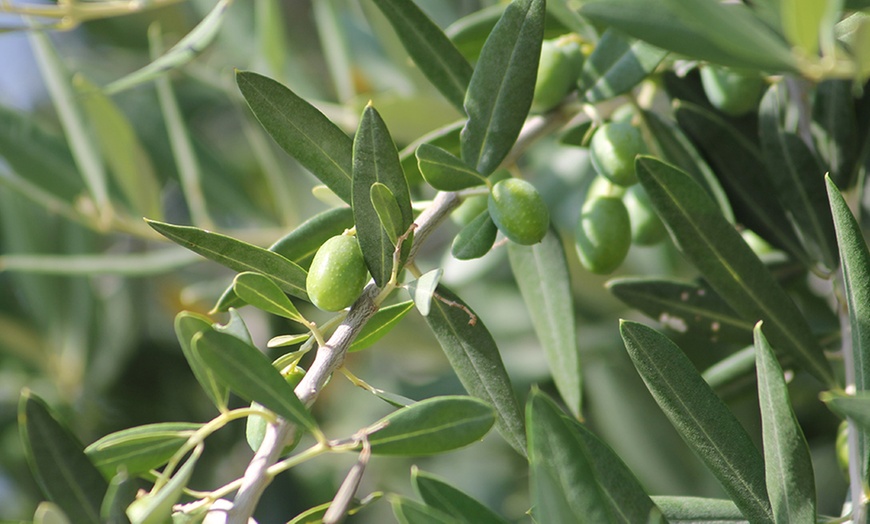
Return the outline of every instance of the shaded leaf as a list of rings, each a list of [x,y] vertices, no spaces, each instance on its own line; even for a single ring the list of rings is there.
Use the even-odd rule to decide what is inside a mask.
[[[532,514],[537,522],[563,522],[614,523],[618,521],[615,510],[599,482],[584,445],[570,424],[550,399],[537,390],[533,390],[528,400],[526,408],[528,450],[532,501]]]
[[[706,521],[717,522],[747,522],[738,508],[731,500],[696,497],[654,496],[653,500],[662,511],[665,517],[674,522],[702,522]]]
[[[411,475],[415,490],[428,506],[441,511],[456,519],[458,523],[467,524],[507,524],[507,521],[473,498],[434,475],[420,470],[413,466]]]
[[[365,325],[355,339],[348,349],[349,353],[363,350],[371,346],[392,330],[405,315],[413,309],[414,305],[413,301],[406,301],[401,303],[381,308],[374,315]]]
[[[352,140],[317,109],[278,82],[252,72],[237,72],[236,79],[239,89],[256,117],[266,130],[283,149],[325,184],[346,203],[351,203],[352,157]]]
[[[280,288],[275,284],[273,280],[259,273],[251,272],[245,272],[237,275],[234,280],[233,287],[235,294],[247,303],[264,311],[305,324],[306,322],[297,309]]]
[[[693,104],[681,101],[676,104],[676,116],[679,124],[708,157],[722,184],[731,197],[731,203],[738,220],[774,245],[782,248],[799,260],[812,264],[791,225],[779,200],[769,198],[776,190],[770,178],[761,152],[731,125],[713,113]]]
[[[183,353],[195,377],[206,394],[220,411],[226,411],[229,391],[227,387],[219,382],[212,372],[193,349],[192,342],[193,337],[198,333],[212,329],[212,323],[208,318],[188,311],[182,311],[175,316],[175,332]]]
[[[463,260],[470,260],[482,257],[488,253],[494,245],[498,232],[498,228],[492,219],[488,210],[485,209],[480,213],[461,229],[455,238],[451,246],[451,253],[456,259]],[[512,242],[509,244],[516,244]]]
[[[395,516],[399,524],[457,524],[456,520],[448,515],[436,509],[404,497],[398,496],[394,496],[389,499]]]
[[[424,317],[428,315],[431,309],[431,302],[440,280],[443,273],[443,269],[439,268],[426,273],[416,280],[409,283],[407,289],[417,309]]]
[[[364,110],[353,144],[353,193],[352,204],[358,240],[368,269],[378,286],[383,286],[389,281],[393,267],[393,254],[395,250],[389,236],[381,225],[380,219],[372,203],[371,189],[374,184],[380,183],[386,186],[395,198],[401,214],[400,228],[403,234],[413,221],[408,185],[398,159],[396,147],[384,122],[373,106],[369,105]],[[403,250],[410,248],[410,241],[405,242]]]
[[[801,237],[813,255],[831,269],[837,267],[837,246],[831,212],[822,189],[824,185],[823,174],[811,150],[796,133],[787,132],[783,126],[787,104],[782,82],[771,86],[762,99],[759,111],[759,129],[765,161],[778,198],[801,233]]]
[[[637,176],[682,253],[699,269],[714,290],[736,311],[749,321],[763,320],[772,343],[777,349],[794,358],[797,363],[827,385],[836,383],[829,364],[805,319],[795,304],[731,224],[727,222],[704,190],[686,174],[667,164],[649,157],[639,157],[636,163]]]
[[[192,345],[194,349],[218,379],[245,400],[259,403],[289,421],[301,425],[310,430],[316,430],[316,424],[310,413],[298,399],[293,389],[260,351],[233,336],[213,331],[204,331],[194,336]]]
[[[817,84],[812,106],[812,120],[811,129],[816,151],[823,159],[832,178],[839,187],[851,187],[858,153],[858,128],[855,105],[852,93],[852,80],[830,79]]]
[[[469,85],[464,104],[468,120],[461,134],[461,158],[480,174],[487,176],[496,169],[512,147],[522,127],[531,105],[543,34],[546,3],[542,0],[516,0],[508,5],[487,39]]]
[[[746,432],[731,412],[703,380],[693,365],[678,347],[658,332],[641,324],[623,320],[620,324],[620,331],[627,350],[638,372],[658,404],[685,441],[707,466],[745,516],[752,522],[773,522],[773,516],[766,492],[764,465],[761,455]]]
[[[101,506],[101,517],[103,522],[114,524],[129,524],[129,520],[126,515],[126,508],[134,501],[139,488],[137,480],[132,478],[125,472],[121,471],[110,479],[109,486]]]
[[[115,94],[149,81],[170,70],[181,66],[189,62],[207,47],[214,39],[223,21],[225,13],[234,0],[220,0],[202,21],[183,38],[164,54],[144,67],[113,82],[105,87],[105,93],[110,94]]]
[[[455,156],[460,155],[460,133],[466,121],[460,120],[437,129],[422,136],[402,149],[399,154],[402,167],[409,184],[414,185],[419,184],[422,180],[422,175],[419,170],[418,161],[416,157],[416,151],[423,144],[429,144],[442,149]]]
[[[865,432],[870,432],[870,392],[862,391],[852,395],[839,391],[828,391],[820,394],[820,398],[828,407],[832,411],[842,417],[851,419]]]
[[[522,246],[513,242],[508,244],[508,251],[511,268],[531,318],[559,393],[573,415],[581,418],[582,395],[581,366],[575,328],[573,301],[567,259],[560,237],[551,229],[540,243],[529,246]]]
[[[472,68],[455,46],[431,19],[411,1],[401,0],[374,0],[376,4],[390,22],[408,53],[426,77],[459,111],[463,111],[463,103],[468,85],[472,75]]]
[[[112,433],[101,438],[85,448],[85,453],[97,468],[109,479],[122,470],[132,477],[163,466],[201,425],[193,423],[156,423],[131,428]]]
[[[181,467],[177,470],[169,481],[158,490],[135,500],[127,509],[127,515],[132,524],[163,524],[170,519],[173,505],[177,503],[183,494],[184,489],[191,478],[195,465],[202,453],[203,445],[201,444],[195,448],[190,456]]]
[[[438,286],[429,315],[425,317],[462,384],[468,392],[492,405],[498,413],[497,427],[502,435],[515,450],[524,455],[526,447],[522,416],[507,373],[495,342],[481,320],[457,297],[445,287]]]
[[[172,241],[207,258],[238,272],[252,271],[261,273],[271,278],[286,292],[304,300],[308,299],[305,285],[307,272],[295,263],[276,253],[231,237],[190,226],[179,226],[156,221],[146,220],[149,226]]]
[[[397,246],[399,236],[403,233],[401,212],[395,197],[387,186],[379,182],[371,185],[370,192],[371,203],[384,230],[387,234],[393,246]]]
[[[643,80],[657,67],[668,52],[641,41],[632,39],[612,29],[607,29],[601,37],[594,50],[584,63],[579,82],[581,98],[590,104],[610,99],[629,91]]]
[[[626,304],[657,320],[664,326],[682,334],[696,336],[705,340],[750,343],[753,323],[742,318],[714,291],[703,285],[675,280],[650,277],[626,277],[611,280],[606,285],[611,293]]]
[[[20,436],[27,461],[41,491],[50,501],[55,503],[75,523],[100,523],[100,506],[108,485],[101,474],[84,453],[84,448],[70,430],[59,422],[56,416],[42,399],[25,389],[21,394],[18,410],[18,421]]]
[[[417,149],[415,155],[417,159],[419,169],[427,183],[436,189],[444,191],[456,191],[485,184],[487,179],[482,176],[460,159],[444,149],[429,143],[423,143]]]
[[[759,404],[761,412],[767,489],[776,522],[785,524],[792,523],[816,523],[816,499],[813,467],[808,445],[790,403],[790,398],[782,369],[762,331],[762,324],[758,323],[754,330],[758,382]]]
[[[373,454],[407,456],[420,456],[440,453],[464,447],[483,438],[495,422],[495,412],[489,404],[473,397],[457,396],[441,396],[418,402],[398,410],[372,425],[375,426],[386,423],[385,427],[369,435],[368,439]]]

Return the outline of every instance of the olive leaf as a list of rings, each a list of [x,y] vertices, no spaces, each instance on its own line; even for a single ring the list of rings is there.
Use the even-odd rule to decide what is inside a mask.
[[[455,238],[452,244],[451,252],[454,257],[460,260],[469,260],[479,258],[487,254],[494,245],[498,233],[498,229],[493,221],[488,210],[484,210],[462,228]]]
[[[482,176],[460,159],[444,149],[429,143],[423,143],[417,149],[415,155],[417,159],[419,169],[427,183],[436,189],[444,191],[457,191],[471,187],[482,185],[486,183],[486,178]]]
[[[84,452],[93,463],[108,479],[120,471],[133,476],[148,472],[165,464],[201,425],[193,423],[155,423],[126,429],[109,434],[97,440],[85,448]]]
[[[415,490],[427,505],[443,512],[456,519],[458,524],[507,524],[507,521],[473,498],[434,475],[420,470],[413,465],[411,475]]]
[[[273,280],[259,273],[253,272],[243,272],[236,276],[233,283],[233,289],[237,296],[247,303],[267,312],[290,319],[303,324],[307,325],[306,320],[301,315],[295,306]]]
[[[653,71],[664,58],[667,52],[641,41],[632,39],[611,28],[606,30],[597,44],[594,51],[584,63],[579,82],[581,98],[588,103],[595,103],[613,98],[628,91],[637,85]]]
[[[399,236],[404,232],[402,229],[402,215],[395,197],[388,187],[380,182],[375,182],[370,189],[370,196],[372,205],[384,230],[387,234],[393,246],[397,246]]]

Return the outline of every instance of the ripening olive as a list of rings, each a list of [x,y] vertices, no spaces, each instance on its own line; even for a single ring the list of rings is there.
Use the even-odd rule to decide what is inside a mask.
[[[716,66],[701,67],[701,78],[704,91],[708,99],[713,106],[724,113],[733,116],[739,116],[748,113],[756,108],[763,90],[764,82],[762,78],[754,72],[723,68]]]
[[[635,170],[635,157],[646,152],[646,147],[640,130],[629,122],[611,122],[603,125],[596,131],[591,140],[590,147],[590,158],[595,169],[599,174],[609,179],[612,183],[626,187],[633,185],[637,182]]]
[[[631,242],[631,227],[627,209],[620,198],[603,196],[593,198],[585,203],[582,209],[580,218],[575,229],[576,250],[581,264],[589,271],[599,274],[607,274],[619,267],[627,255]]]
[[[655,211],[647,193],[641,185],[634,185],[626,190],[623,200],[629,215],[631,225],[632,243],[641,246],[649,246],[657,244],[664,239],[667,233],[663,223]]]
[[[259,416],[248,416],[246,423],[246,440],[251,449],[256,452],[262,443],[265,433],[267,425],[266,418]],[[305,373],[301,368],[296,367],[289,373],[284,376],[287,383],[295,388],[303,378]],[[295,431],[294,440],[287,445],[280,454],[285,455],[290,453],[298,443],[301,437],[301,431]],[[250,408],[266,409],[254,402]]]
[[[546,40],[542,42],[541,51],[532,105],[532,112],[545,112],[558,105],[569,92],[575,87],[584,63],[584,57],[576,38],[567,37],[554,40]]]
[[[359,297],[366,283],[367,271],[363,256],[355,236],[339,235],[329,239],[319,248],[312,261],[306,281],[307,291],[312,304],[325,311],[338,311],[349,306]]]
[[[532,184],[522,179],[510,178],[499,182],[493,187],[488,198],[488,210],[493,221],[501,232],[511,241],[524,245],[531,245],[541,241],[546,234],[549,226],[549,213],[547,207],[542,198]]]

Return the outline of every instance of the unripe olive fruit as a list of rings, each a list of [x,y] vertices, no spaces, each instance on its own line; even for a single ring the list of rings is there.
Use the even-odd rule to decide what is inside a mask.
[[[716,66],[705,66],[700,71],[703,88],[708,99],[713,106],[724,113],[733,116],[743,115],[755,109],[762,94],[764,83],[763,79],[755,72],[724,68]]]
[[[488,210],[493,221],[501,232],[511,241],[524,245],[530,245],[540,242],[546,234],[549,226],[549,213],[546,205],[540,195],[531,183],[521,179],[511,178],[499,182],[493,186],[488,199]]]
[[[367,269],[357,240],[354,236],[338,235],[329,239],[319,248],[312,261],[306,281],[307,292],[312,303],[317,307],[325,311],[339,311],[351,305],[360,295],[367,280]]]
[[[635,156],[648,152],[640,130],[628,121],[606,123],[599,128],[592,137],[590,144],[590,158],[595,169],[599,174],[609,179],[612,183],[626,187],[633,185],[637,182],[635,170]]]
[[[545,112],[558,105],[567,94],[575,87],[584,63],[584,57],[577,40],[570,38],[562,38],[554,40],[546,40],[542,42],[541,51],[532,105],[532,112]]]
[[[619,267],[627,255],[631,242],[631,227],[628,213],[624,204],[620,197],[594,197],[584,204],[575,231],[576,250],[581,264],[592,273],[607,274]]]
[[[267,425],[266,418],[259,416],[248,416],[246,423],[246,440],[250,448],[256,452],[259,448],[264,438]],[[287,383],[295,388],[303,378],[305,373],[302,369],[297,367],[292,371],[284,376]],[[280,454],[285,455],[290,453],[298,443],[301,437],[301,431],[295,431],[294,440],[287,445]],[[256,403],[252,403],[250,408],[266,409]]]
[[[632,243],[641,246],[649,246],[657,244],[665,238],[667,233],[663,223],[656,213],[646,192],[641,185],[634,185],[626,190],[623,200],[629,215],[631,226]]]

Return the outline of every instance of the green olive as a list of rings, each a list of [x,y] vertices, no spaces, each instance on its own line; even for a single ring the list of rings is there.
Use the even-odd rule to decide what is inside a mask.
[[[645,190],[639,185],[635,185],[627,189],[623,200],[629,215],[631,225],[632,243],[641,246],[650,246],[661,242],[667,235],[664,225],[654,209]]]
[[[763,90],[764,80],[755,72],[724,68],[716,66],[707,66],[700,69],[701,78],[704,91],[708,99],[713,106],[724,113],[733,116],[741,116],[754,110],[757,106]]]
[[[575,87],[584,63],[584,57],[576,38],[561,38],[554,40],[545,40],[542,45],[532,105],[532,112],[545,112],[557,106],[571,90]]]
[[[264,438],[267,425],[266,419],[261,416],[248,416],[246,423],[246,439],[249,446],[255,453],[259,448]],[[301,368],[297,367],[284,376],[287,383],[295,388],[303,378],[305,373]],[[281,454],[284,455],[289,454],[297,445],[301,437],[301,431],[295,431],[294,440],[285,447]],[[257,403],[252,403],[251,408],[266,410]]]
[[[530,245],[540,242],[546,234],[549,227],[549,213],[547,207],[542,198],[532,184],[522,179],[510,178],[499,182],[493,186],[488,199],[488,210],[493,221],[501,232],[511,241],[524,245]]]
[[[607,178],[614,184],[626,187],[633,185],[637,182],[635,170],[635,157],[640,154],[646,153],[647,150],[640,130],[629,122],[622,121],[608,123],[601,126],[592,137],[590,145],[590,157],[594,168],[601,175]]]
[[[306,281],[307,291],[312,304],[325,311],[339,311],[351,305],[360,295],[367,280],[367,269],[357,240],[354,236],[338,235],[329,239],[319,248],[312,261]]]
[[[581,264],[589,271],[599,274],[609,274],[621,265],[627,254],[631,243],[631,226],[628,213],[621,198],[604,196],[592,198],[585,203],[582,209],[580,218],[575,229],[576,250]]]

